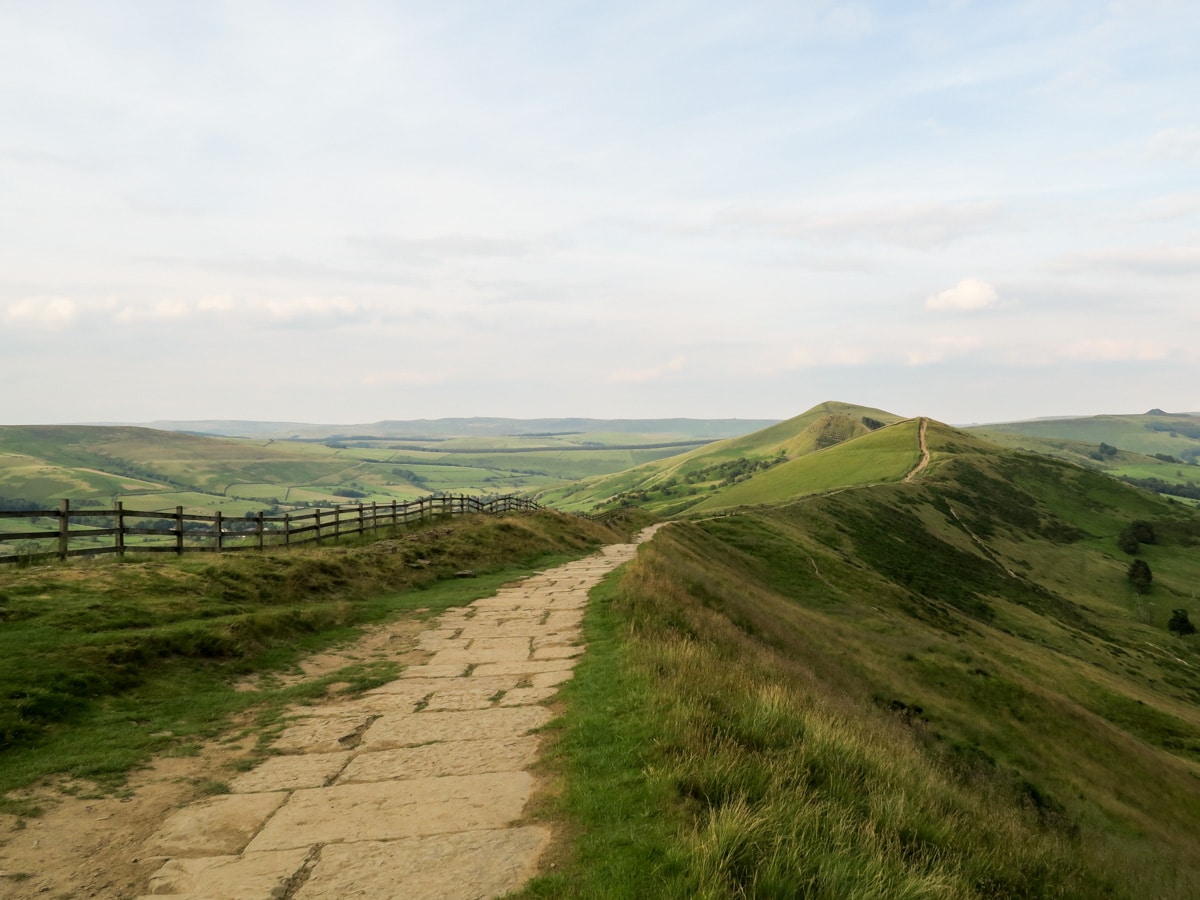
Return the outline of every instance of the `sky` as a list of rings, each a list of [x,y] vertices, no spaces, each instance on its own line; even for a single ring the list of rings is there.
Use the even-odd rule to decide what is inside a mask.
[[[450,416],[787,418],[829,399],[958,423],[1200,407],[1200,5],[1191,0],[826,2],[623,0],[180,2],[0,0],[0,424],[218,419],[351,423]]]

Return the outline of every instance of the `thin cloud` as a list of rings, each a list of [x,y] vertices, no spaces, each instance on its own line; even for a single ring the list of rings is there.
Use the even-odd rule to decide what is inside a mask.
[[[954,205],[911,204],[841,213],[817,213],[804,210],[754,207],[733,207],[717,213],[713,221],[714,227],[727,230],[766,233],[780,238],[835,243],[870,241],[918,249],[927,249],[949,243],[974,233],[993,228],[1004,218],[1002,208],[992,203],[970,203]]]
[[[662,366],[637,369],[629,368],[623,368],[612,371],[609,376],[609,381],[613,383],[642,383],[660,380],[671,373],[682,371],[686,365],[686,358],[681,354]]]
[[[350,246],[366,250],[382,258],[406,262],[424,262],[434,260],[453,260],[491,258],[524,258],[539,252],[545,247],[542,242],[521,239],[501,238],[462,234],[425,238],[367,237],[350,238],[347,242]]]
[[[1118,248],[1064,258],[1053,265],[1056,270],[1069,272],[1096,269],[1110,270],[1115,269],[1155,276],[1176,276],[1200,273],[1200,246],[1161,246],[1149,248]]]
[[[1151,137],[1147,144],[1147,152],[1151,159],[1168,160],[1180,159],[1187,160],[1200,160],[1200,129],[1169,128],[1158,132]]]
[[[66,327],[74,321],[78,312],[78,307],[72,299],[60,297],[30,297],[9,304],[5,311],[5,318],[12,325],[54,330]]]
[[[953,287],[926,298],[925,308],[932,311],[943,312],[969,312],[982,310],[995,305],[999,298],[999,294],[993,285],[978,278],[968,278],[959,282]]]

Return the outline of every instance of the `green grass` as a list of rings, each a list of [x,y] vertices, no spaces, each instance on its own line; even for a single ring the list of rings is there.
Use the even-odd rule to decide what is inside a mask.
[[[594,597],[587,619],[589,650],[566,692],[567,714],[552,729],[551,773],[563,785],[544,813],[567,819],[571,836],[554,857],[558,867],[525,892],[538,897],[1194,897],[1200,889],[1200,711],[1200,640],[1169,635],[1164,620],[1174,606],[1200,615],[1192,590],[1200,574],[1200,516],[1093,472],[1029,454],[1003,451],[955,430],[930,424],[933,464],[917,482],[882,484],[670,525]],[[1133,606],[1116,534],[1133,519],[1154,520],[1160,540],[1140,551],[1155,571],[1153,616]]]
[[[210,737],[227,727],[231,716],[253,707],[268,718],[289,701],[323,692],[334,679],[367,687],[395,674],[390,670],[346,672],[288,691],[267,691],[259,695],[234,689],[234,683],[250,674],[285,671],[307,653],[353,637],[358,626],[402,615],[427,615],[490,593],[521,573],[585,553],[615,532],[573,517],[542,513],[502,518],[464,517],[417,527],[379,541],[347,540],[335,547],[166,561],[96,561],[0,571],[0,795],[57,772],[115,785],[129,768],[156,754]],[[455,571],[474,569],[477,579],[455,579]]]

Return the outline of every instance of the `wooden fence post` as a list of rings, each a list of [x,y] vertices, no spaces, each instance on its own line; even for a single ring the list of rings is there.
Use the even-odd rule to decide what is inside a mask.
[[[60,503],[59,517],[58,542],[58,558],[63,561],[67,558],[69,546],[69,527],[70,505],[69,499],[63,499]]]
[[[321,526],[321,510],[318,506],[315,510],[315,529],[316,541],[319,545],[322,539]]]
[[[365,530],[365,512],[364,514],[365,506],[361,501],[358,505],[358,521],[357,534],[362,535]]]
[[[284,543],[285,547],[290,547],[290,513],[285,512],[284,517]]]
[[[125,551],[124,538],[124,524],[123,503],[117,500],[114,505],[114,522],[115,528],[114,543],[118,556],[123,556]]]
[[[374,534],[378,535],[379,525],[378,506],[376,501],[372,501],[372,529]]]
[[[337,504],[334,508],[334,537],[336,541],[341,535],[341,505]]]
[[[215,512],[214,523],[214,529],[216,541],[216,550],[219,554],[222,549],[222,514],[219,510]]]
[[[183,506],[176,506],[176,525],[175,529],[176,545],[176,551],[177,555],[182,555],[183,551],[183,539],[184,531],[183,510]]]
[[[256,513],[256,526],[257,548],[261,551],[264,547],[264,515],[261,510]]]

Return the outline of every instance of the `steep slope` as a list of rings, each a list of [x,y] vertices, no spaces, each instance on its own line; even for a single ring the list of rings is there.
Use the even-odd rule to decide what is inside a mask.
[[[871,432],[902,420],[899,416],[881,410],[836,402],[826,402],[790,419],[748,435],[721,441],[680,455],[644,464],[619,473],[547,490],[537,496],[543,503],[568,510],[583,510],[630,501],[660,514],[674,514],[698,505],[712,495],[769,468]]]
[[[1200,514],[1077,466],[996,447],[961,431],[930,424],[931,465],[914,481],[879,484],[669,525],[646,549],[592,615],[593,639],[605,654],[577,674],[563,740],[571,754],[568,799],[594,847],[626,835],[636,820],[636,850],[610,863],[604,878],[639,883],[643,869],[672,880],[663,895],[786,896],[800,884],[808,896],[1043,897],[1193,897],[1200,894],[1200,643],[1166,628],[1180,609],[1200,619],[1194,586],[1200,579]],[[1127,579],[1131,557],[1118,548],[1117,536],[1137,519],[1151,524],[1157,540],[1137,548],[1154,573],[1148,591]],[[580,795],[597,759],[616,759],[593,807]],[[832,450],[811,459],[837,462]],[[587,879],[584,865],[569,877]]]

